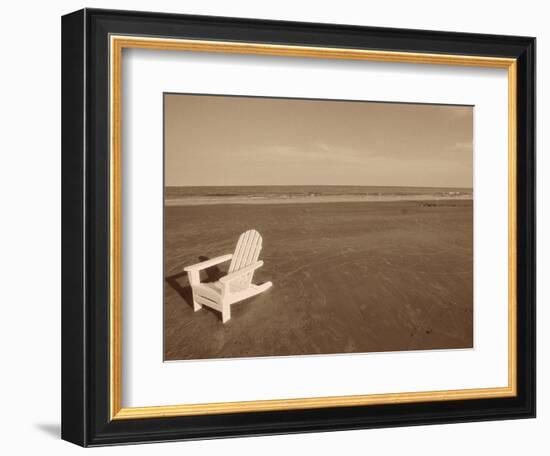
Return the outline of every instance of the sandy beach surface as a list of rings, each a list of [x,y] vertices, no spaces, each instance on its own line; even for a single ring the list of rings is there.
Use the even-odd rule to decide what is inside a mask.
[[[456,199],[427,201],[341,202],[277,204],[234,204],[165,206],[165,278],[164,331],[165,360],[322,354],[437,349],[471,348],[473,344],[473,200]],[[254,283],[273,282],[273,287],[263,294],[231,306],[232,320],[222,325],[219,312],[205,308],[193,313],[191,289],[183,267],[233,251],[239,234],[253,227],[263,235],[263,249],[260,257],[265,263],[254,275]],[[228,262],[204,272],[203,280],[215,280],[226,272]]]

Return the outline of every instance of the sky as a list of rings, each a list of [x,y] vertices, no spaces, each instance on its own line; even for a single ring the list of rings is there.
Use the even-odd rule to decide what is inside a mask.
[[[165,94],[165,185],[172,186],[300,185],[369,185],[378,186],[473,187],[473,106],[461,106],[272,98]]]

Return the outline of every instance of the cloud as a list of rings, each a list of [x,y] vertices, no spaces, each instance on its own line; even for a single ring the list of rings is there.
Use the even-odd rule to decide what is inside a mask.
[[[283,160],[298,163],[310,162],[320,164],[324,163],[345,164],[357,164],[366,165],[373,154],[367,150],[358,150],[346,147],[331,145],[325,142],[315,142],[300,146],[285,144],[276,144],[259,148],[258,151],[262,159],[274,160],[278,161]],[[250,153],[243,151],[243,155],[250,156]]]

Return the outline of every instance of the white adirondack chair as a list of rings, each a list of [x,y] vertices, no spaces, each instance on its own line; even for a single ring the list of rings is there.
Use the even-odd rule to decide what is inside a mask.
[[[194,311],[200,310],[203,305],[214,309],[222,313],[223,324],[231,318],[230,305],[264,292],[272,286],[271,281],[258,285],[252,284],[252,278],[255,270],[263,265],[263,261],[257,261],[262,247],[262,238],[256,230],[251,230],[241,233],[234,253],[221,256],[183,268],[188,274],[193,296]],[[200,271],[230,260],[231,260],[227,275],[215,282],[200,282]]]

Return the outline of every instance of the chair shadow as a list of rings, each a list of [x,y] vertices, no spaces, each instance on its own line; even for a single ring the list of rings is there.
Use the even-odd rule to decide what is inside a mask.
[[[172,287],[189,307],[193,310],[193,299],[191,286],[189,285],[187,279],[187,285],[181,285],[180,280],[188,275],[183,271],[173,275],[165,277],[166,282]],[[206,277],[205,282],[215,282],[225,275],[225,273],[219,269],[220,268],[216,265],[204,270]],[[211,258],[204,256],[199,256],[198,259],[201,262],[209,260]],[[202,308],[213,312],[217,315],[218,313],[207,307]]]
[[[205,270],[205,272],[207,276],[207,282],[214,282],[218,280],[226,274],[222,271],[221,271],[217,265],[215,265]],[[211,258],[204,256],[199,256],[198,258],[201,262],[209,260]]]
[[[193,304],[192,291],[190,285],[180,285],[179,280],[188,274],[185,272],[180,272],[180,273],[170,276],[165,277],[166,283],[170,285],[189,307],[193,308]]]

